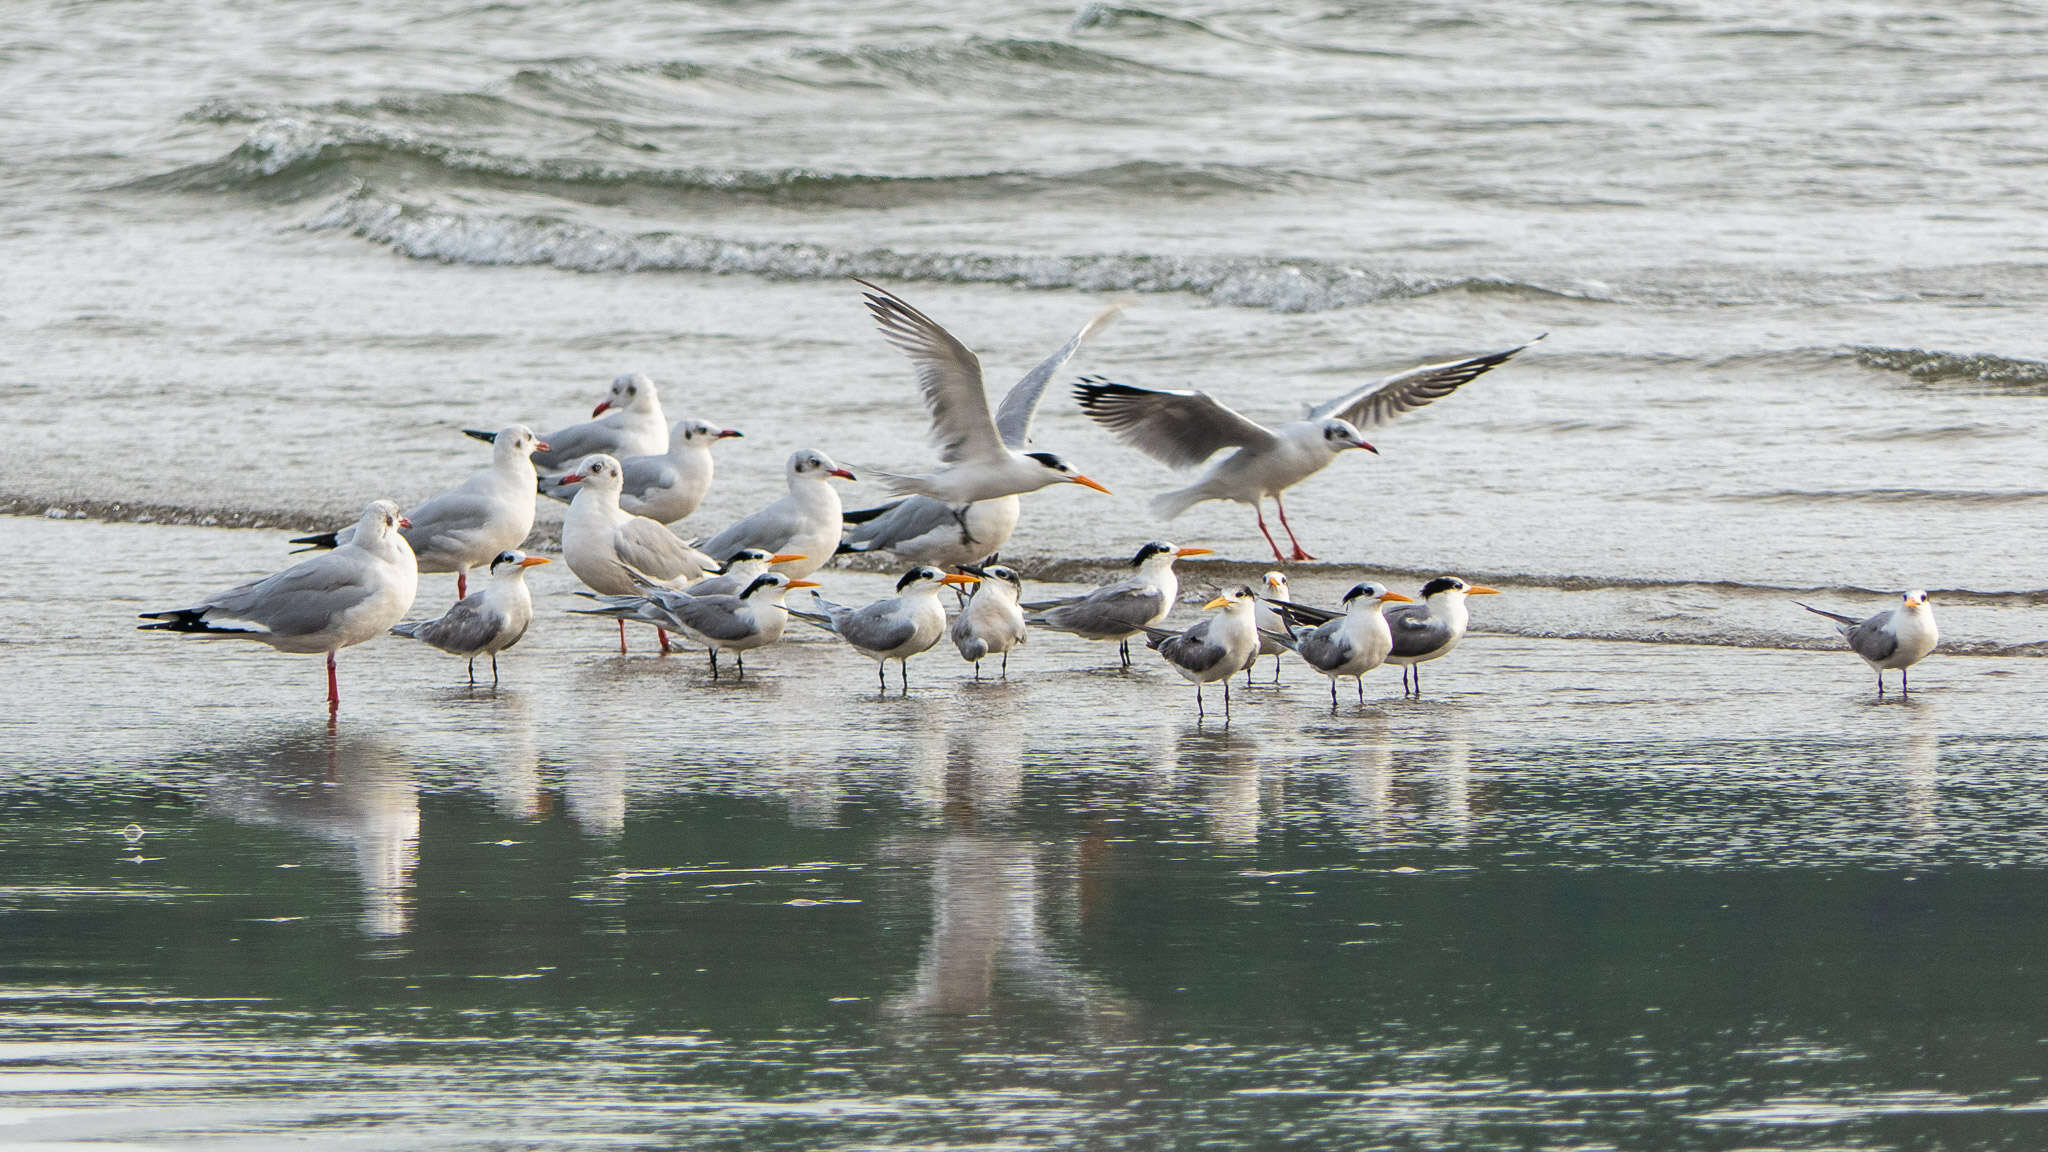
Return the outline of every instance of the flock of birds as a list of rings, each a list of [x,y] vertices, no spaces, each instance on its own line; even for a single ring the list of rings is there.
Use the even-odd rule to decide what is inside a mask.
[[[1468,628],[1467,598],[1497,591],[1447,575],[1426,583],[1418,601],[1370,581],[1353,586],[1334,610],[1295,603],[1283,572],[1267,572],[1263,589],[1232,587],[1203,606],[1208,614],[1182,630],[1163,626],[1180,598],[1174,562],[1210,550],[1152,540],[1136,550],[1128,576],[1079,596],[1028,602],[1018,572],[997,561],[1019,521],[1021,496],[1062,482],[1109,491],[1030,439],[1033,418],[1049,382],[1118,309],[1102,311],[1010,388],[992,410],[977,356],[939,324],[889,291],[859,280],[882,336],[910,357],[932,424],[940,465],[928,473],[878,473],[898,499],[871,509],[845,510],[831,481],[855,476],[820,450],[800,449],[787,459],[787,494],[705,540],[688,542],[668,526],[695,512],[713,482],[713,445],[742,433],[694,419],[667,422],[655,384],[641,374],[617,377],[589,420],[540,437],[523,425],[467,433],[494,446],[491,466],[403,514],[392,500],[372,501],[354,526],[292,540],[321,554],[183,608],[145,613],[143,629],[247,637],[285,652],[326,654],[329,710],[339,708],[336,652],[389,632],[420,640],[474,663],[517,644],[533,620],[526,571],[550,560],[522,552],[542,496],[568,502],[561,533],[561,557],[595,602],[585,613],[616,618],[621,653],[629,620],[654,625],[663,652],[673,631],[705,645],[715,678],[727,653],[743,677],[745,653],[779,642],[791,617],[827,630],[876,663],[882,689],[891,659],[907,692],[907,662],[948,636],[979,677],[981,660],[1007,657],[1032,625],[1118,645],[1125,668],[1139,639],[1197,688],[1221,682],[1228,716],[1230,678],[1287,651],[1329,679],[1333,710],[1340,678],[1357,680],[1388,662],[1404,667],[1404,691],[1420,695],[1420,664],[1451,653]],[[1283,493],[1350,450],[1377,451],[1359,431],[1444,397],[1526,349],[1528,345],[1404,371],[1311,407],[1302,420],[1262,426],[1202,392],[1150,390],[1085,376],[1073,388],[1081,409],[1125,443],[1175,468],[1213,462],[1195,483],[1155,498],[1152,509],[1166,520],[1208,499],[1250,503],[1276,561],[1311,560],[1287,520]],[[1901,671],[1928,654],[1939,640],[1925,592],[1907,592],[1898,607],[1863,620],[1817,609],[1876,672]],[[891,595],[856,608],[812,594],[804,607],[784,602],[790,591],[821,586],[808,578],[840,553],[888,553],[910,564]],[[442,617],[406,623],[422,572],[456,574],[458,600]],[[1269,496],[1291,547],[1284,554],[1262,516]],[[950,622],[942,594],[951,587],[960,595]],[[470,593],[469,573],[485,569],[483,588]]]

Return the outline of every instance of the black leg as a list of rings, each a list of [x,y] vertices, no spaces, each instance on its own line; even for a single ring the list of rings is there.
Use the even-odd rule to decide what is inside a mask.
[[[491,653],[491,666],[494,686],[499,683],[499,674],[496,662],[496,653]]]
[[[1359,704],[1363,705],[1362,680],[1362,674],[1355,678],[1357,692],[1357,699]]]
[[[974,669],[974,679],[978,682],[981,678],[980,665],[980,661],[976,660],[973,665]]]
[[[886,658],[878,663],[878,690],[885,694],[886,692]]]
[[[907,697],[907,658],[899,661],[899,671],[901,686],[901,694]]]
[[[1226,708],[1225,713],[1227,724],[1231,711],[1231,704],[1230,677],[1225,676],[1222,681]]]
[[[1331,711],[1334,715],[1337,707],[1337,677],[1331,676],[1330,681]]]
[[[468,664],[468,681],[473,686],[476,682],[474,668],[474,657],[470,657]]]
[[[1001,673],[1003,679],[1007,679],[1007,650],[1002,654]]]
[[[1882,675],[1882,669],[1877,670],[1878,696],[1881,701],[1885,695],[1885,687]]]
[[[1901,690],[1900,694],[1902,698],[1909,694],[1908,680],[1908,672],[1906,668],[1901,668]]]
[[[1205,715],[1201,685],[1196,683],[1198,710],[1198,720],[1202,719]]]
[[[1127,638],[1120,643],[1120,652],[1121,664],[1123,668],[1128,669],[1131,665],[1131,660],[1129,648],[1129,640]]]
[[[1256,656],[1254,656],[1246,665],[1244,670],[1248,689],[1253,683],[1252,671],[1253,667],[1256,663]]]

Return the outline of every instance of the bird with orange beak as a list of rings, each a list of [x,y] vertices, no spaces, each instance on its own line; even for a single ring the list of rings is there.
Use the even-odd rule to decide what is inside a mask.
[[[789,608],[789,613],[839,636],[857,651],[877,662],[880,688],[886,690],[886,663],[891,660],[899,661],[903,691],[907,693],[907,659],[933,647],[946,630],[946,612],[937,595],[947,585],[972,585],[980,582],[978,577],[964,574],[949,574],[928,565],[911,569],[897,583],[895,595],[882,598],[855,610],[812,593],[813,612]]]

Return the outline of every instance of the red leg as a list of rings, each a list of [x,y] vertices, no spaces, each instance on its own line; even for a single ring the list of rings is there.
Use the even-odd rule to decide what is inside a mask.
[[[467,583],[466,576],[466,569],[458,570],[458,600],[466,598],[467,593],[466,588]]]
[[[1286,558],[1278,547],[1277,543],[1272,536],[1263,518],[1262,509],[1259,503],[1254,503],[1255,511],[1260,529],[1268,541],[1276,560],[1285,562]]]
[[[337,711],[339,706],[338,683],[335,652],[327,652],[326,662],[328,685],[328,701],[331,715]]]
[[[1307,553],[1298,542],[1287,520],[1284,509],[1284,495],[1276,494],[1275,498],[1280,520],[1290,539],[1293,549],[1292,560],[1312,560],[1316,558]]]
[[[625,622],[623,618],[618,619],[619,643],[619,650],[622,655],[627,653]]]
[[[665,655],[670,653],[671,649],[668,634],[665,630],[657,626],[657,631],[660,647],[660,652]]]

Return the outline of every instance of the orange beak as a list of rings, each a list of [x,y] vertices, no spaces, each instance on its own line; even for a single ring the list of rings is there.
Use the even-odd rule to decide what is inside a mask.
[[[1076,474],[1070,482],[1095,490],[1104,494],[1113,494],[1106,487],[1088,477]]]
[[[528,556],[519,562],[519,567],[525,568],[552,563],[549,558],[536,556]]]
[[[1206,548],[1192,547],[1184,547],[1177,550],[1175,554],[1176,558],[1182,558],[1192,556],[1212,554],[1214,550]]]
[[[1383,602],[1414,603],[1413,598],[1394,592],[1388,592],[1381,598]]]
[[[1494,595],[1501,594],[1499,590],[1491,587],[1474,585],[1467,588],[1467,596],[1476,595]]]
[[[789,582],[787,587],[791,589],[802,588],[813,588],[823,586],[819,583],[800,579],[794,579]]]
[[[770,559],[770,564],[780,564],[801,561],[807,559],[806,555],[798,554],[776,554]]]
[[[980,578],[975,576],[962,574],[947,574],[941,578],[940,584],[969,585],[980,583]]]

